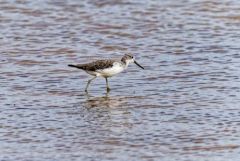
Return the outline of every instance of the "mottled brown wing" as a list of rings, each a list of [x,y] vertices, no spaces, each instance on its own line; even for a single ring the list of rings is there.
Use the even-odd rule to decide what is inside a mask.
[[[99,60],[89,63],[85,64],[69,65],[70,67],[74,67],[85,70],[90,71],[103,70],[101,69],[109,68],[113,66],[114,60]]]
[[[99,60],[88,64],[86,64],[85,68],[86,66],[86,70],[91,71],[101,70],[103,69],[112,67],[114,62],[113,60]]]

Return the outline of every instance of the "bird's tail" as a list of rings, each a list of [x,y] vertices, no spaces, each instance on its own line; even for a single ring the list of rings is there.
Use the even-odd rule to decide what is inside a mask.
[[[76,68],[80,69],[83,69],[83,66],[79,65],[74,65],[70,64],[67,66]]]

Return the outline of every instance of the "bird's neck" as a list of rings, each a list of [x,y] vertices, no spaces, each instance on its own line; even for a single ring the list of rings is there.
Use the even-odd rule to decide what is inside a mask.
[[[128,67],[129,63],[129,62],[125,60],[121,60],[121,62],[124,68],[126,69]]]

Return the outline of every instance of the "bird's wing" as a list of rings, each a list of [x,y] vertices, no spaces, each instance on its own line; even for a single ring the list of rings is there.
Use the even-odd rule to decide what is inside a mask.
[[[107,68],[109,68],[113,66],[114,60],[108,59],[110,60],[98,60],[90,63],[84,64],[80,64],[74,65],[74,67],[85,70],[90,71],[94,71],[101,70]]]
[[[86,70],[92,71],[101,70],[103,69],[112,67],[114,62],[113,60],[97,60],[97,61],[90,63],[86,66]]]

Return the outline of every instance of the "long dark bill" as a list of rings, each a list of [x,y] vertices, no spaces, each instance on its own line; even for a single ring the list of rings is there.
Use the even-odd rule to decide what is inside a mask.
[[[144,67],[143,67],[135,61],[134,62],[135,64],[141,68],[144,69]]]

